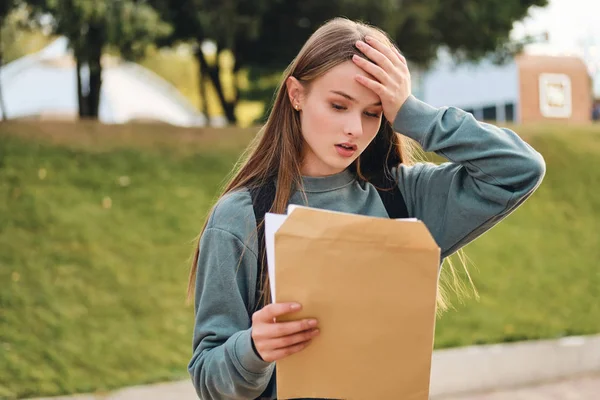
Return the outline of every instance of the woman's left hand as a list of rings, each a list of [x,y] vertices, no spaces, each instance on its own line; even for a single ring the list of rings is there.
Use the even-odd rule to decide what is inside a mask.
[[[389,122],[393,123],[398,112],[411,93],[411,81],[406,59],[399,53],[395,47],[390,47],[371,37],[367,36],[364,41],[357,41],[356,46],[369,60],[363,58],[355,55],[353,58],[354,63],[376,79],[371,79],[358,74],[356,80],[377,94],[381,99],[384,115]]]

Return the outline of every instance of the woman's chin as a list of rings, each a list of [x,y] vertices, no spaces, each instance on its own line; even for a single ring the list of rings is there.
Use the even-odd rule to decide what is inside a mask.
[[[303,171],[303,175],[313,176],[316,177],[321,176],[321,177],[334,175],[342,172],[348,168],[356,159],[356,157],[342,157],[336,153],[318,156],[309,161],[309,165],[305,164]]]
[[[332,171],[329,175],[340,173],[346,169],[354,162],[354,158],[345,158],[341,159],[340,157],[334,157],[330,159],[329,159],[327,163],[328,168],[331,172]]]

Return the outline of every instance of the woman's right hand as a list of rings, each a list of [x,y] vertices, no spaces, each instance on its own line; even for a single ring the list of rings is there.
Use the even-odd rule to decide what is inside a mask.
[[[296,303],[274,303],[266,306],[253,314],[252,321],[252,339],[259,356],[266,362],[271,362],[279,360],[302,350],[308,346],[313,338],[320,334],[317,328],[317,321],[313,319],[308,319],[286,322],[275,322],[275,318],[292,312],[296,312],[300,310],[301,306]]]

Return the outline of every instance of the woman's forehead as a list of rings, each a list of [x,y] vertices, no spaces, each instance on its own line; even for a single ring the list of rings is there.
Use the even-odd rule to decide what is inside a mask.
[[[317,89],[320,94],[336,94],[343,93],[347,95],[357,102],[363,104],[373,104],[380,101],[379,97],[371,90],[365,87],[355,80],[356,74],[375,79],[361,68],[357,66],[351,61],[347,61],[332,68],[323,75],[315,80],[313,89]]]

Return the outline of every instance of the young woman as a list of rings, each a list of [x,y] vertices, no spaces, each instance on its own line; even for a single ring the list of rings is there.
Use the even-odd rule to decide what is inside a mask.
[[[284,323],[273,322],[276,317],[299,310],[300,304],[269,304],[269,295],[257,296],[257,288],[268,288],[267,275],[261,273],[256,219],[251,191],[272,184],[275,190],[271,211],[285,214],[288,204],[300,204],[331,210],[381,217],[389,216],[374,181],[380,182],[382,176],[392,177],[410,216],[422,220],[431,232],[445,258],[487,231],[523,203],[539,185],[545,173],[545,164],[542,156],[510,130],[476,121],[472,115],[453,107],[434,108],[411,95],[411,83],[406,61],[384,33],[375,28],[344,19],[334,19],[318,29],[308,40],[286,71],[268,120],[238,171],[211,212],[201,235],[190,279],[190,294],[195,294],[195,326],[189,371],[198,394],[203,399],[275,399],[274,362],[304,349],[318,334],[318,321],[300,320]],[[426,150],[437,153],[449,161],[442,164],[412,163],[408,137]]]

